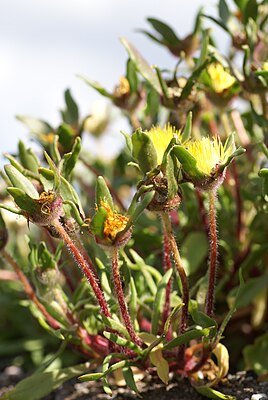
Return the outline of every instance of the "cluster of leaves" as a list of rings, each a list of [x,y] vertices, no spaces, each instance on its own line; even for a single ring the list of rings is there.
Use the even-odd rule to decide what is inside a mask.
[[[91,123],[94,116],[80,117],[78,107],[69,90],[65,92],[66,109],[61,112],[62,121],[56,129],[47,122],[30,117],[19,116],[43,151],[40,158],[21,141],[16,155],[5,154],[9,162],[2,174],[0,227],[1,285],[0,301],[4,304],[11,298],[19,305],[19,313],[11,306],[10,317],[1,311],[0,318],[12,325],[14,330],[20,323],[21,306],[27,306],[39,323],[49,334],[36,347],[59,346],[56,354],[35,357],[36,346],[28,344],[31,333],[20,328],[17,333],[25,336],[20,351],[29,351],[38,369],[32,376],[19,383],[15,389],[5,395],[4,399],[38,399],[76,375],[82,380],[102,380],[105,393],[112,394],[108,378],[112,374],[115,380],[124,378],[126,384],[138,394],[135,376],[155,374],[165,383],[174,375],[182,373],[188,377],[199,393],[211,398],[230,399],[213,388],[228,372],[230,354],[231,367],[249,368],[265,378],[268,368],[265,350],[268,346],[267,329],[268,272],[266,266],[267,253],[268,151],[268,68],[267,1],[234,1],[234,12],[225,0],[220,0],[218,19],[199,11],[192,32],[182,39],[166,23],[149,17],[148,22],[153,30],[141,32],[176,56],[174,70],[151,67],[135,47],[125,38],[120,39],[128,54],[126,73],[112,92],[85,78],[85,82],[120,109],[129,122],[129,132],[123,132],[127,146],[109,163],[94,158],[83,147],[83,135],[89,133],[98,136],[104,134],[110,117],[105,115]],[[219,233],[218,270],[214,312],[207,306],[208,298],[214,290],[214,281],[208,283],[208,263],[213,264],[212,207],[207,205],[211,193],[218,189],[217,209]],[[206,25],[209,21],[220,26],[230,38],[229,54],[222,55]],[[16,336],[2,333],[0,353],[6,355]],[[212,157],[208,150],[217,148],[221,156],[208,171],[202,167]],[[88,362],[70,367],[75,351]],[[211,146],[198,148],[198,152],[190,152],[192,142]],[[21,216],[25,224],[10,218],[9,211]],[[173,232],[179,244],[182,263],[177,253]],[[16,359],[15,364],[23,363],[24,358]],[[247,150],[243,157],[233,160],[244,152],[243,147]],[[39,387],[32,395],[32,385]],[[28,299],[22,298],[21,287]]]

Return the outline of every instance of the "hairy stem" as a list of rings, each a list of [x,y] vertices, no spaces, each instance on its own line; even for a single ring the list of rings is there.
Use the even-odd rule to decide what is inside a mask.
[[[217,194],[216,190],[211,190],[209,194],[209,224],[210,246],[209,272],[208,289],[206,298],[205,311],[208,316],[212,317],[213,313],[214,303],[214,296],[216,279],[217,267],[217,249],[218,245],[217,240],[216,214],[216,194]]]
[[[180,334],[184,333],[187,327],[188,314],[189,292],[188,281],[184,267],[180,255],[175,238],[173,234],[170,219],[168,214],[162,212],[162,218],[165,225],[165,229],[168,237],[171,251],[173,255],[174,262],[180,278],[182,287],[182,300],[184,304],[182,308],[181,318],[180,325]]]
[[[107,317],[111,317],[111,316],[104,294],[99,285],[95,275],[92,272],[91,267],[85,259],[79,250],[62,225],[58,220],[53,220],[53,226],[56,231],[64,242],[69,250],[72,254],[76,262],[80,268],[83,274],[86,278],[90,284],[93,290],[101,309],[102,313]]]
[[[134,343],[136,343],[138,346],[143,347],[143,341],[139,338],[135,332],[125,300],[122,286],[120,276],[118,260],[118,249],[119,248],[115,247],[112,250],[112,270],[115,290],[117,297],[119,305],[122,318],[123,318],[124,324],[130,336]]]
[[[163,254],[164,268],[164,272],[167,272],[171,267],[172,269],[171,255],[171,251],[169,239],[165,226],[164,221],[162,221],[163,223]],[[165,300],[162,317],[162,328],[163,328],[170,312],[170,304],[171,300],[170,300],[172,288],[173,279],[171,277],[166,287]]]
[[[25,292],[29,299],[36,305],[43,315],[51,327],[52,328],[56,330],[61,328],[58,322],[49,314],[44,306],[38,299],[28,279],[19,266],[13,257],[4,249],[2,249],[0,254],[14,270],[22,284]]]

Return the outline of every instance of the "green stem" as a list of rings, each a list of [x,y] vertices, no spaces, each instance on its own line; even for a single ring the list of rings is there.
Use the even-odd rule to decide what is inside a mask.
[[[129,313],[125,300],[120,276],[118,260],[118,247],[113,247],[112,252],[112,270],[115,290],[117,297],[120,310],[124,323],[125,326],[130,336],[134,343],[141,347],[143,347],[143,341],[139,338],[135,332]]]
[[[216,190],[211,190],[209,194],[209,225],[210,247],[209,272],[208,289],[206,298],[205,311],[208,316],[212,317],[213,313],[214,303],[214,299],[217,268],[217,252],[218,244],[217,237],[216,214],[216,197],[217,193]]]

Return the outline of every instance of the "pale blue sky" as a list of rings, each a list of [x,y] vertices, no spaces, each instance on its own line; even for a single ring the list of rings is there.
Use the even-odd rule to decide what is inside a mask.
[[[0,0],[0,75],[1,153],[15,150],[18,138],[27,139],[27,129],[14,118],[16,114],[29,115],[42,118],[54,124],[59,122],[59,110],[63,105],[63,93],[66,88],[70,88],[80,107],[83,115],[89,113],[93,102],[101,97],[75,76],[79,74],[84,75],[90,79],[103,83],[105,87],[112,89],[119,77],[124,71],[127,54],[117,38],[124,36],[131,40],[150,63],[159,65],[160,67],[173,66],[177,60],[166,51],[134,30],[138,28],[149,28],[145,17],[156,17],[172,25],[178,34],[182,36],[190,32],[193,25],[194,18],[200,6],[204,4],[206,13],[216,14],[216,0],[172,0],[150,1],[138,0],[132,1],[120,0]]]

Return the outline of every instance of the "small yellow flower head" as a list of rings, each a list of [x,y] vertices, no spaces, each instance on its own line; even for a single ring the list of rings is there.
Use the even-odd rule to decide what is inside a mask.
[[[123,96],[126,96],[130,94],[130,86],[129,82],[127,78],[123,76],[120,77],[119,85],[117,86],[116,87],[114,91],[114,96],[119,98]]]
[[[103,201],[102,200],[101,205],[107,212],[107,216],[104,225],[103,233],[106,239],[113,241],[114,241],[118,233],[124,230],[129,220],[129,218],[120,214],[115,211],[114,212],[108,203],[109,202]]]
[[[263,71],[268,71],[268,61],[267,61],[263,63],[262,68]]]
[[[207,175],[213,174],[216,170],[218,165],[224,163],[232,153],[234,149],[231,146],[225,151],[223,146],[219,138],[215,138],[211,140],[210,138],[203,138],[200,140],[190,141],[185,144],[185,149],[195,158],[197,162],[197,166],[200,171]]]
[[[164,126],[164,128],[160,128],[159,126],[153,127],[147,132],[145,132],[150,138],[153,143],[155,149],[157,154],[157,163],[159,166],[162,162],[164,154],[170,142],[173,138],[179,138],[180,136],[180,132],[176,130],[177,129],[169,124]]]
[[[225,90],[230,88],[236,81],[234,77],[228,73],[220,63],[212,63],[207,67],[207,71],[211,79],[211,82],[213,90],[217,93],[221,93]]]

